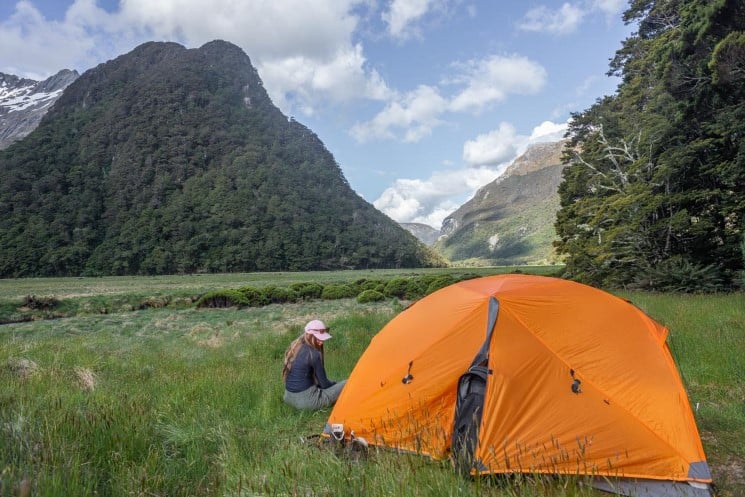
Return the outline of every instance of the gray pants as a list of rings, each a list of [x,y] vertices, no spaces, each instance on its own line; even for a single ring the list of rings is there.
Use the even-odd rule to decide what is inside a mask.
[[[315,385],[301,392],[290,392],[285,390],[283,398],[284,402],[298,409],[318,409],[333,405],[338,398],[347,380],[342,380],[326,389],[322,389]]]

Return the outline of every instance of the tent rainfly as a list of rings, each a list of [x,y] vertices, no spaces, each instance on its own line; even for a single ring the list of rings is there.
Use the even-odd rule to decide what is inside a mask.
[[[529,473],[586,475],[596,487],[623,495],[643,497],[706,497],[713,496],[711,475],[684,386],[666,341],[668,330],[629,302],[589,286],[557,278],[512,274],[461,281],[426,296],[392,319],[373,339],[355,366],[324,430],[362,437],[371,445],[424,454],[435,459],[452,458],[458,470],[470,475]]]

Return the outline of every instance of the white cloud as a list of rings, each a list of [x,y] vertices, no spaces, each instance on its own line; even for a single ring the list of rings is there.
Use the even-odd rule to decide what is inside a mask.
[[[606,14],[610,16],[614,16],[618,14],[624,10],[628,3],[628,0],[594,0],[593,5],[594,8],[600,10]]]
[[[434,172],[427,180],[415,179],[397,179],[393,185],[385,190],[378,199],[373,202],[374,206],[398,222],[417,222],[426,224],[439,229],[443,219],[455,210],[481,186],[488,183],[497,177],[497,172],[490,168],[469,168],[465,169]]]
[[[389,99],[391,92],[378,73],[369,68],[361,45],[352,42],[359,20],[354,9],[368,0],[332,0],[321,2],[302,0],[254,0],[248,3],[231,0],[158,0],[121,0],[117,11],[108,13],[98,7],[95,0],[77,0],[69,7],[63,21],[46,20],[29,0],[21,0],[16,5],[14,14],[0,25],[0,69],[20,75],[45,77],[63,68],[87,69],[102,61],[129,51],[142,42],[153,40],[177,41],[192,49],[214,39],[223,39],[239,45],[249,56],[260,73],[273,100],[288,114],[298,110],[307,114],[313,113],[316,106],[354,99]]]
[[[517,138],[515,128],[511,124],[502,122],[498,129],[477,136],[474,140],[470,140],[465,143],[463,147],[463,160],[468,164],[472,166],[495,165],[509,160],[514,157],[516,150],[515,143]]]
[[[360,44],[353,47],[342,47],[336,56],[327,61],[315,61],[303,56],[288,57],[261,62],[257,64],[257,69],[274,103],[282,109],[296,108],[306,115],[314,114],[316,103],[326,101],[343,102],[358,98],[366,98],[374,100],[387,100],[394,94],[376,71],[365,71],[365,60]]]
[[[453,79],[453,82],[464,84],[465,88],[452,100],[450,107],[452,111],[479,111],[490,104],[504,100],[508,94],[530,94],[538,92],[545,85],[547,74],[544,68],[539,64],[523,56],[502,56],[494,55],[482,60],[470,61],[462,65],[465,73]]]
[[[339,46],[350,44],[351,35],[357,27],[358,18],[350,12],[356,0],[341,0],[321,2],[309,2],[305,0],[253,0],[249,2],[237,2],[233,0],[213,0],[209,2],[202,0],[121,0],[121,14],[128,24],[142,26],[155,36],[171,39],[180,39],[191,46],[198,46],[217,37],[239,44],[252,56],[255,52],[263,59],[303,56],[311,60],[329,60],[337,55]]]
[[[368,121],[355,124],[351,131],[352,136],[360,142],[376,140],[396,140],[406,142],[416,142],[429,135],[435,127],[443,123],[441,116],[447,112],[480,112],[493,103],[506,99],[509,94],[525,94],[538,92],[546,83],[546,71],[542,66],[524,57],[518,56],[505,57],[495,55],[482,60],[473,60],[456,66],[462,72],[444,82],[450,85],[457,85],[464,87],[449,101],[441,94],[441,90],[433,86],[421,85],[415,90],[404,95],[395,95],[384,109]]]
[[[530,144],[545,142],[555,142],[563,139],[568,126],[568,122],[560,123],[556,123],[549,121],[545,121],[534,128],[528,140]]]
[[[395,38],[405,39],[415,35],[413,28],[415,22],[427,13],[434,0],[393,0],[390,6],[390,9],[382,14],[382,18],[388,26],[388,31],[391,36]]]
[[[563,35],[576,31],[586,13],[587,12],[575,4],[565,3],[559,8],[554,10],[544,6],[539,6],[528,11],[522,21],[518,23],[518,28],[526,31],[539,32],[547,32],[552,34]],[[603,3],[609,3],[609,0]]]
[[[358,141],[363,142],[378,139],[397,139],[404,142],[416,142],[430,134],[433,128],[441,123],[439,117],[447,107],[447,101],[440,95],[438,90],[430,86],[422,85],[415,90],[391,102],[371,120],[363,123],[358,123],[353,126],[351,133]]]
[[[47,21],[31,2],[23,0],[15,4],[15,10],[8,19],[0,24],[0,60],[2,64],[0,70],[35,79],[42,79],[64,68],[73,68],[83,59],[82,55],[94,48],[95,44],[85,33],[87,22],[79,6],[76,15],[70,16],[63,22]],[[75,4],[88,4],[91,2],[79,2]]]

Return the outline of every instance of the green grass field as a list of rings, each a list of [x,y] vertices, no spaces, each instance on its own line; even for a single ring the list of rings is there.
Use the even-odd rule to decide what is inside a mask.
[[[354,299],[319,301],[239,309],[200,310],[186,304],[205,291],[247,285],[287,284],[300,281],[345,282],[368,276],[363,272],[347,272],[116,278],[0,280],[0,307],[13,308],[29,295],[79,300],[74,317],[0,325],[0,495],[224,496],[295,495],[435,496],[450,495],[537,496],[561,497],[607,495],[591,490],[575,479],[535,478],[465,480],[454,473],[448,462],[435,462],[423,457],[373,451],[365,461],[350,459],[318,446],[316,436],[322,429],[330,410],[302,413],[282,404],[281,362],[285,348],[310,318],[320,317],[332,326],[335,334],[327,349],[327,365],[331,378],[346,377],[373,335],[407,303],[394,300],[359,305]],[[669,341],[687,387],[720,497],[745,496],[745,294],[695,296],[622,294],[671,329]],[[169,306],[136,310],[130,303],[154,297],[169,297]],[[388,271],[390,277],[411,274],[404,271]],[[488,275],[498,270],[468,270]],[[551,268],[538,268],[536,272],[550,274]]]

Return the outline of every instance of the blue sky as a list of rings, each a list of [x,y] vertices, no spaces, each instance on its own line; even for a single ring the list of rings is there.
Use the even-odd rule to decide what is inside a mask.
[[[335,157],[353,190],[399,222],[423,222],[439,229],[442,219],[471,197],[477,189],[493,180],[531,143],[559,139],[572,112],[585,110],[598,98],[614,92],[619,81],[606,75],[610,58],[635,28],[621,22],[627,0],[528,0],[524,1],[464,0],[7,0],[0,1],[0,71],[40,80],[66,67],[81,72],[129,51],[144,41],[175,41],[191,49],[218,38],[240,45],[252,60],[276,106],[317,133]]]

